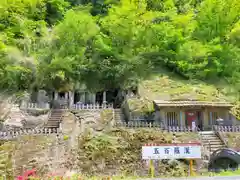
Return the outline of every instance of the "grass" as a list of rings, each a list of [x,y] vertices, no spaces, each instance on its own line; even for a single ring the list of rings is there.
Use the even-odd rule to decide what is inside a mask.
[[[172,77],[164,75],[159,74],[153,76],[149,79],[142,82],[139,87],[139,92],[142,97],[146,97],[147,99],[156,100],[154,99],[173,100],[183,100],[190,99],[202,101],[226,101],[227,97],[223,93],[219,92],[216,86],[201,81],[187,80],[179,79],[181,78]]]
[[[138,91],[141,97],[150,100],[195,100],[202,101],[223,102],[227,102],[234,103],[234,107],[231,109],[231,113],[240,120],[240,110],[239,93],[236,88],[231,85],[224,80],[218,80],[206,82],[198,80],[186,80],[179,76],[171,72],[169,72],[163,69],[161,69],[156,72],[152,74],[149,78],[144,80],[139,84]]]
[[[240,175],[240,168],[239,170],[233,171],[224,171],[216,175],[221,176],[236,176]]]

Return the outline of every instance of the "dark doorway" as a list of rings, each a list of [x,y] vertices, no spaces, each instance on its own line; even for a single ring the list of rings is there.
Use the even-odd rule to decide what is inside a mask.
[[[116,108],[119,104],[118,96],[119,92],[119,90],[117,89],[113,90],[108,90],[106,93],[106,100],[109,104],[113,104],[114,108]]]
[[[100,105],[102,105],[103,101],[103,92],[97,92],[96,95],[96,103]]]
[[[55,97],[55,92],[53,90],[52,94],[52,98],[54,101]]]
[[[107,92],[107,96],[106,98],[108,103],[114,104],[113,105],[113,107],[116,108],[120,108],[122,104],[123,100],[124,102],[124,97],[122,92],[123,91],[119,89],[116,89],[112,90],[108,90]]]
[[[74,95],[74,104],[75,104],[80,101],[80,93],[79,92],[75,92]]]
[[[60,92],[59,95],[60,98],[65,98],[65,92]]]

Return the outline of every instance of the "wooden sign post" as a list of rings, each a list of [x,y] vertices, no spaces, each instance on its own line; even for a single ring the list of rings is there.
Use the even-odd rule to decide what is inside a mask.
[[[190,176],[194,176],[193,165],[193,160],[191,159],[190,158],[189,167]]]
[[[151,178],[154,178],[155,174],[155,169],[154,165],[153,160],[150,160],[149,165],[149,169]]]

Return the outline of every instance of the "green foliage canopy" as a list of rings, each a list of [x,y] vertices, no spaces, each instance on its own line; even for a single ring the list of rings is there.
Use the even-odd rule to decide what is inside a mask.
[[[2,0],[0,4],[0,88],[9,89],[16,91],[28,89],[35,87],[54,88],[66,87],[72,89],[77,82],[85,84],[88,88],[95,90],[117,88],[124,88],[135,86],[138,81],[145,77],[154,69],[164,67],[188,79],[195,78],[203,80],[212,80],[225,79],[238,88],[240,73],[240,23],[239,19],[240,11],[240,2],[236,0],[165,0],[159,1],[153,0],[139,1],[121,0],[107,1],[97,0],[93,1],[71,0]]]

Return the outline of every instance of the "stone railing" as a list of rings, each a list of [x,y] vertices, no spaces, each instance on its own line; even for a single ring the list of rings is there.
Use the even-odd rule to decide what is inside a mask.
[[[86,109],[84,110],[89,110],[94,109],[92,110],[97,109],[112,109],[113,107],[113,105],[111,104],[101,104],[103,105],[95,104],[74,104],[71,108],[71,109],[76,110],[81,110]]]
[[[48,103],[40,103],[42,104],[38,103],[23,103],[25,104],[21,104],[20,107],[22,109],[49,109],[50,108],[50,104]]]
[[[170,132],[199,132],[200,131],[197,127],[193,128],[189,126],[167,126],[165,129]]]
[[[214,127],[213,125],[213,130],[219,132],[240,132],[240,126],[221,126],[215,125]]]
[[[119,121],[121,122],[115,122],[115,127],[119,127],[134,128],[160,128],[161,130],[165,130],[171,132],[197,132],[200,130],[196,128],[195,129],[191,128],[192,127],[170,126],[164,127],[162,123],[156,122],[137,121],[133,121],[125,122]]]
[[[119,121],[117,122],[115,122],[114,126],[117,127],[121,127],[136,128],[161,128],[161,124],[156,122],[152,122],[136,121],[130,121],[127,123],[128,122]]]
[[[20,136],[27,135],[39,135],[56,134],[60,134],[61,132],[59,128],[44,128],[40,129],[26,129],[11,131],[0,131],[0,140],[7,140],[16,138]]]

